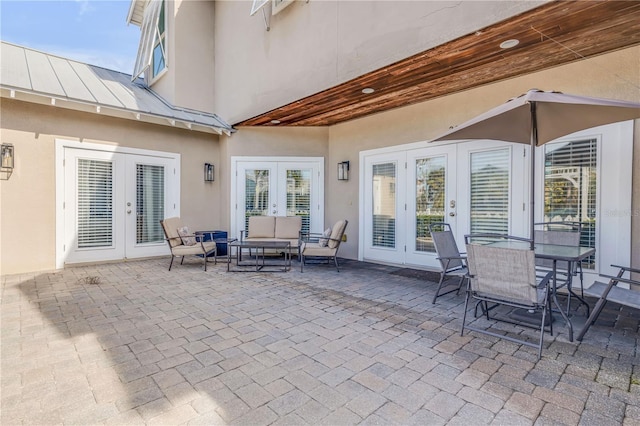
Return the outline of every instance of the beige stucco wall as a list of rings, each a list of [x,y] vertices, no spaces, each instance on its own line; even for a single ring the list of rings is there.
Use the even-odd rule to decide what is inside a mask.
[[[181,215],[186,223],[196,229],[217,229],[224,226],[220,215],[228,210],[219,203],[222,185],[219,179],[212,183],[204,183],[203,178],[203,163],[209,161],[217,166],[221,163],[218,137],[214,135],[79,112],[48,106],[37,105],[3,98],[0,104],[0,140],[14,144],[15,150],[15,169],[10,179],[0,181],[0,274],[10,274],[23,272],[55,269],[56,216],[55,205],[56,196],[55,177],[55,138],[62,138],[67,140],[106,144],[176,153],[181,153]]]
[[[166,46],[168,58],[166,71],[151,83],[152,89],[173,105],[212,113],[216,112],[213,107],[214,89],[213,79],[214,75],[214,1],[176,0],[165,2],[167,17]]]
[[[452,125],[464,122],[474,116],[532,88],[562,91],[568,93],[640,102],[640,46],[587,60],[464,92],[348,122],[331,127],[329,137],[329,154],[326,161],[330,166],[344,160],[351,160],[351,179],[347,182],[338,181],[334,178],[327,179],[325,213],[328,221],[344,217],[350,221],[350,241],[356,241],[341,248],[341,256],[357,259],[358,217],[359,163],[359,151],[429,140],[448,129]],[[640,214],[634,216],[633,240],[633,256],[637,261],[640,254]],[[639,176],[637,172],[634,177],[634,203],[637,213],[640,202]],[[637,166],[640,140],[636,131],[634,149]]]
[[[484,27],[542,4],[536,1],[472,1],[450,2],[422,1],[298,1],[271,17],[270,31],[266,31],[262,12],[249,16],[252,1],[217,1],[214,25],[216,29],[215,55],[218,59],[215,65],[215,111],[233,123],[256,115],[351,79],[365,73]]]

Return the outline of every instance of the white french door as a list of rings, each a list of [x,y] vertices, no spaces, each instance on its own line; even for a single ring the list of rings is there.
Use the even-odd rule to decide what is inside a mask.
[[[362,239],[363,259],[398,264],[404,264],[437,268],[439,264],[428,228],[430,223],[445,222],[450,224],[461,250],[464,244],[464,235],[470,232],[510,232],[515,228],[524,230],[524,214],[521,200],[523,191],[513,191],[511,188],[523,186],[524,160],[514,156],[512,146],[501,142],[475,141],[471,143],[437,145],[412,149],[388,151],[363,155],[364,166],[363,189],[364,194]]]
[[[436,266],[435,251],[428,229],[429,223],[446,221],[455,227],[456,217],[456,203],[455,148],[451,146],[441,146],[430,149],[418,149],[377,154],[365,157],[364,193],[366,194],[364,222],[364,255],[366,259],[399,264],[409,263]]]
[[[231,236],[238,236],[240,230],[246,230],[249,216],[300,216],[302,220],[302,231],[321,232],[324,223],[323,194],[323,158],[314,158],[232,157],[232,186],[235,199],[232,203],[231,222]]]
[[[159,221],[166,217],[177,215],[179,188],[176,175],[177,159],[171,156],[164,157],[109,151],[63,147],[64,200],[63,205],[63,263],[72,263],[136,258],[167,254],[168,250]]]

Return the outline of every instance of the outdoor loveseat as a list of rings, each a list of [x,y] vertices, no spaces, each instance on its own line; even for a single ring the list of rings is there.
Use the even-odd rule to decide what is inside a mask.
[[[302,228],[302,218],[298,216],[292,216],[288,217],[282,216],[251,216],[248,221],[248,227],[246,236],[244,230],[240,231],[240,241],[254,241],[258,242],[271,241],[288,241],[291,245],[291,254],[299,254],[299,242],[300,232]]]

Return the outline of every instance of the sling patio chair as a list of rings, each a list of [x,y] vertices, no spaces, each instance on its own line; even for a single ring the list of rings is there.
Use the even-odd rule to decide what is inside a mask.
[[[613,302],[633,309],[640,310],[640,281],[631,278],[625,278],[623,275],[640,274],[640,269],[630,267],[615,265],[610,266],[618,268],[618,272],[616,276],[606,275],[599,275],[610,280],[606,283],[595,281],[589,288],[585,289],[585,294],[597,298],[597,301],[583,328],[577,336],[577,340],[581,342],[588,329],[595,323],[607,302]]]
[[[450,226],[448,223],[440,222],[429,223],[429,231],[433,240],[437,255],[441,268],[440,277],[436,291],[431,304],[435,304],[438,297],[460,290],[468,273],[465,253],[460,253]],[[440,292],[445,282],[447,276],[459,277],[459,281],[457,286],[442,293]]]
[[[340,220],[334,224],[332,228],[328,228],[323,234],[300,232],[300,264],[301,272],[303,272],[303,268],[307,260],[326,260],[328,264],[330,260],[333,260],[337,271],[339,272],[337,253],[343,238],[348,222],[347,220]]]
[[[461,333],[461,337],[466,329],[489,335],[538,349],[538,359],[541,358],[546,317],[551,310],[549,294],[552,272],[547,273],[539,282],[536,276],[535,254],[531,247],[531,240],[511,236],[490,234],[465,235],[468,260],[469,275]],[[476,308],[479,304],[487,320],[498,320],[514,323],[506,318],[491,317],[489,312],[501,305],[541,312],[540,335],[538,344],[525,340],[471,325],[466,323],[468,306],[471,299],[477,300]],[[552,334],[552,321],[549,321],[549,330]]]
[[[169,267],[170,272],[173,263],[174,257],[181,257],[181,263],[183,265],[184,257],[188,255],[201,255],[204,259],[204,270],[207,271],[207,260],[209,255],[214,255],[214,265],[217,261],[215,256],[216,252],[216,243],[213,241],[204,241],[206,235],[202,234],[193,234],[187,227],[183,225],[179,217],[172,217],[160,221],[171,253],[171,261]]]
[[[542,229],[536,229],[534,233],[534,241],[537,243],[577,247],[580,246],[580,242],[582,230],[582,226],[581,222],[566,221],[561,222],[550,222],[536,223],[535,226]],[[589,306],[584,299],[584,290],[582,264],[578,262],[556,261],[556,279],[564,278],[558,281],[557,288],[567,287],[567,313],[571,305],[571,297],[574,296],[587,308],[587,316],[589,316]],[[543,274],[553,269],[553,261],[548,259],[536,259],[536,265]],[[580,296],[572,291],[573,277],[578,276],[580,280]]]

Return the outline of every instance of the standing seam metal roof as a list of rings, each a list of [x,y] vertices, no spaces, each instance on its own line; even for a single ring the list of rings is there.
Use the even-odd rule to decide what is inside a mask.
[[[97,111],[109,115],[109,109],[121,112],[130,112],[133,120],[146,116],[163,119],[167,126],[174,126],[176,122],[183,123],[185,127],[196,129],[201,126],[218,133],[223,132],[229,134],[235,130],[217,115],[194,110],[172,106],[147,87],[140,78],[132,82],[131,75],[51,55],[5,42],[1,42],[0,57],[0,87],[13,93],[18,92],[67,101],[71,104],[95,105]]]

